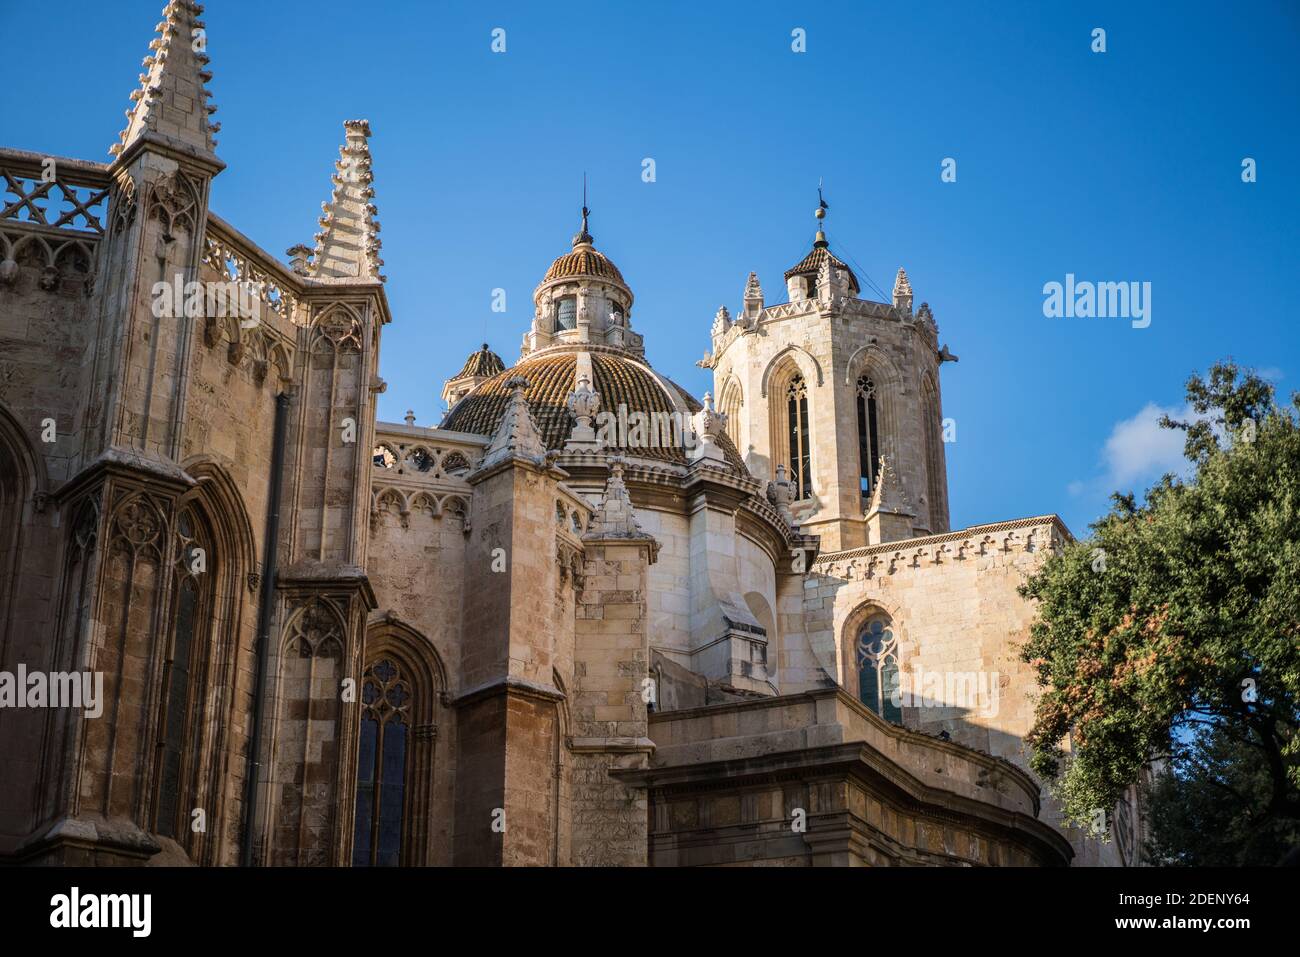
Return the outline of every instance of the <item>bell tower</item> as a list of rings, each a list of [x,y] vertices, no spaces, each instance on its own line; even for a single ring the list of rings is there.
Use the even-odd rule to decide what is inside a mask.
[[[820,535],[826,552],[948,531],[949,523],[939,375],[941,364],[956,359],[938,345],[938,328],[927,303],[913,311],[911,282],[900,267],[890,303],[864,298],[856,273],[833,251],[824,229],[828,204],[819,198],[816,234],[809,253],[784,273],[787,302],[766,303],[757,275],[750,273],[736,318],[723,306],[712,321],[712,349],[700,364],[712,370],[720,410],[728,416],[728,432],[754,474],[773,480],[780,465],[792,484],[792,511],[806,533]]]

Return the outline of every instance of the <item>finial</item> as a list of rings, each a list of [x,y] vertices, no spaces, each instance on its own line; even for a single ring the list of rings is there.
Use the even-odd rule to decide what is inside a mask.
[[[582,217],[581,231],[573,239],[572,243],[575,247],[582,244],[593,244],[593,239],[588,230],[588,219],[590,212],[587,203],[586,176],[584,171],[583,180],[583,204],[581,209]]]
[[[414,426],[416,419],[416,417],[413,410],[408,409],[404,418],[407,426]]]
[[[819,225],[814,244],[814,248],[824,248],[828,245],[825,234],[821,227],[825,219],[826,213],[829,208],[829,204],[825,201],[822,190],[822,181],[819,177],[818,194],[819,201],[818,206],[814,213]]]

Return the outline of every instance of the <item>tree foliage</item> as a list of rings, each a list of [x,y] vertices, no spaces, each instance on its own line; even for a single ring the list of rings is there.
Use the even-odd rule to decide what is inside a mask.
[[[1132,494],[1114,494],[1112,510],[1091,527],[1091,537],[1069,544],[1022,587],[1022,594],[1038,602],[1038,617],[1021,655],[1036,668],[1042,690],[1029,740],[1032,768],[1051,783],[1071,821],[1086,825],[1099,809],[1110,809],[1153,759],[1165,762],[1174,776],[1191,773],[1187,758],[1211,743],[1236,742],[1260,769],[1265,786],[1247,788],[1250,821],[1300,820],[1300,511],[1300,394],[1286,407],[1276,405],[1270,384],[1228,362],[1216,364],[1205,379],[1193,374],[1187,385],[1187,398],[1196,416],[1191,422],[1161,422],[1186,433],[1185,452],[1195,471],[1186,482],[1167,474],[1139,502]]]

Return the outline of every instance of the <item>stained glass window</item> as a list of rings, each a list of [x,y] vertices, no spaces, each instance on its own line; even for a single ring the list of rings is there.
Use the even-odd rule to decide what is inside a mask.
[[[160,746],[154,828],[159,834],[179,840],[184,833],[189,811],[183,805],[185,759],[195,724],[191,713],[193,700],[192,686],[203,623],[210,615],[209,584],[212,580],[212,559],[206,539],[199,534],[200,522],[189,507],[177,516],[173,611],[165,667],[163,706],[159,735]]]
[[[856,650],[860,700],[883,718],[894,723],[902,723],[902,714],[899,699],[899,674],[896,642],[888,617],[878,616],[869,620],[859,633]]]
[[[364,673],[361,700],[362,708],[353,857],[353,866],[395,866],[400,865],[405,812],[411,695],[407,681],[393,660],[384,657],[372,665]]]

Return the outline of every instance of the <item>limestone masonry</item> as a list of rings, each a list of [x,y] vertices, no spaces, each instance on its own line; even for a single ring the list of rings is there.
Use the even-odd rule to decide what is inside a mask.
[[[102,674],[101,713],[74,707],[0,708],[0,861],[31,864],[372,865],[1001,865],[1132,864],[1140,818],[1132,801],[1108,816],[1115,841],[1065,828],[1026,765],[1036,686],[1017,653],[1034,614],[1015,589],[1070,534],[1053,514],[950,529],[939,372],[953,357],[901,268],[889,303],[869,301],[822,231],[771,300],[751,273],[736,310],[718,309],[706,359],[715,387],[699,401],[648,363],[628,279],[596,246],[589,214],[534,291],[535,312],[513,367],[484,344],[442,390],[450,408],[439,427],[375,421],[382,333],[389,321],[367,122],[347,121],[316,237],[278,260],[209,209],[210,182],[221,173],[205,55],[190,42],[202,8],[171,0],[109,164],[0,149],[0,156],[0,526],[0,672]]]

